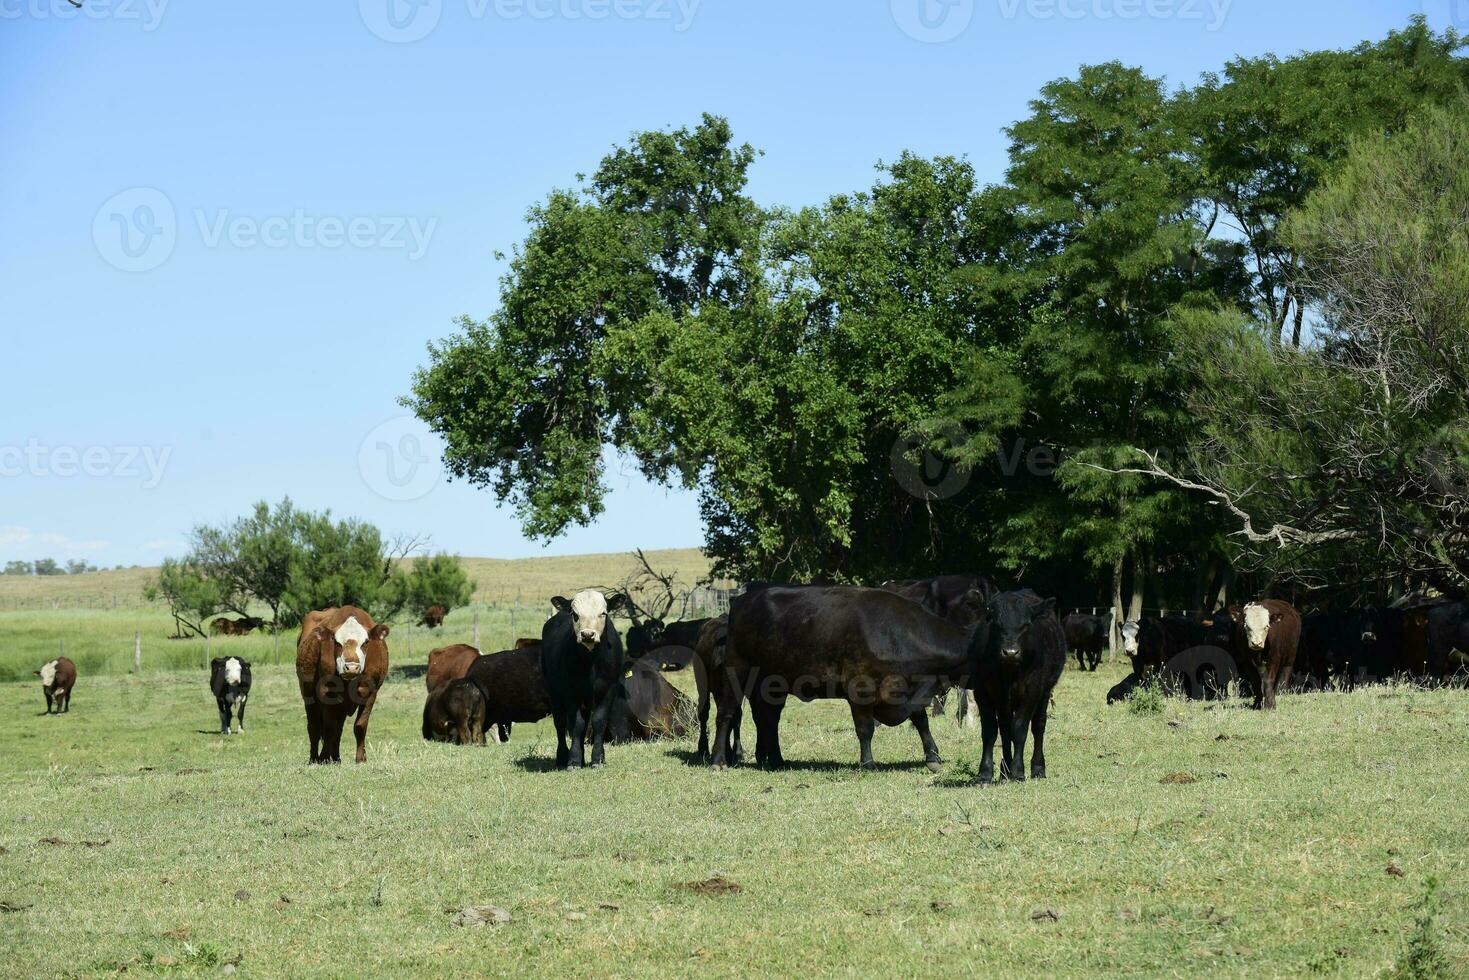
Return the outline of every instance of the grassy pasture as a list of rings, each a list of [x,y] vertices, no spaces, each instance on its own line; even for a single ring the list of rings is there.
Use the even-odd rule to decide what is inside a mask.
[[[1102,704],[1121,669],[1110,664],[1097,674],[1066,673],[1058,689],[1049,739],[1050,780],[982,789],[962,784],[978,738],[940,719],[935,730],[952,768],[936,777],[923,768],[911,729],[880,731],[875,772],[859,772],[849,718],[843,704],[791,705],[784,721],[788,770],[712,772],[685,764],[691,741],[611,747],[608,768],[573,774],[548,771],[554,747],[549,724],[518,727],[510,745],[467,748],[424,744],[418,735],[422,681],[394,678],[374,713],[367,765],[309,769],[301,710],[288,667],[257,669],[246,735],[220,738],[203,670],[81,677],[69,716],[44,717],[37,683],[0,683],[0,911],[4,975],[207,974],[233,963],[241,976],[471,975],[659,976],[664,975],[1379,975],[1404,953],[1428,875],[1444,883],[1433,941],[1460,974],[1469,968],[1468,694],[1397,687],[1283,697],[1278,713],[1170,701],[1155,715]],[[510,923],[456,929],[453,913],[479,903],[506,909]],[[687,886],[718,878],[739,884],[739,892]]]

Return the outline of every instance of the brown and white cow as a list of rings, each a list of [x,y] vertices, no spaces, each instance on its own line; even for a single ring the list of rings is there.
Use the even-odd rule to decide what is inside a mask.
[[[1242,609],[1232,608],[1230,612],[1235,624],[1234,653],[1243,680],[1252,687],[1255,695],[1254,708],[1275,709],[1277,690],[1288,687],[1297,654],[1302,628],[1301,616],[1290,604],[1280,600],[1266,599],[1246,604]]]
[[[70,659],[63,656],[49,662],[33,673],[40,677],[47,706],[46,713],[51,714],[54,706],[56,715],[69,711],[70,696],[77,677],[76,667]]]
[[[356,762],[366,761],[365,743],[369,719],[379,691],[387,677],[389,656],[386,642],[389,626],[375,624],[371,616],[357,607],[347,606],[307,613],[298,639],[297,674],[307,718],[311,763],[340,762],[340,739],[346,718],[355,712]]]

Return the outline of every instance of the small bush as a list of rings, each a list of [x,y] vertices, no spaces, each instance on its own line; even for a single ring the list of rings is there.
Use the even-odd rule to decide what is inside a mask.
[[[1407,942],[1404,952],[1385,975],[1390,980],[1434,980],[1451,977],[1448,958],[1441,945],[1435,919],[1443,903],[1438,894],[1439,881],[1431,875],[1426,881],[1424,895],[1417,904],[1419,914],[1415,921],[1415,927]]]
[[[1128,695],[1126,701],[1129,712],[1134,715],[1148,715],[1161,713],[1164,706],[1164,696],[1160,685],[1156,679],[1152,679],[1147,682],[1136,687]]]

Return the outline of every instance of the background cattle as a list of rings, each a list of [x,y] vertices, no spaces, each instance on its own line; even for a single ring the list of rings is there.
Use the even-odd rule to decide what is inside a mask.
[[[1061,621],[1067,647],[1076,655],[1078,669],[1097,670],[1102,658],[1102,653],[1108,642],[1107,618],[1101,615],[1072,612]]]
[[[541,640],[539,637],[519,637],[515,643],[515,648],[539,647]]]
[[[694,658],[694,650],[701,632],[708,618],[694,619],[663,625],[655,620],[646,622],[629,630],[627,653],[629,660],[645,656],[655,656],[660,670],[679,670],[688,666]],[[631,636],[641,630],[638,646],[648,645],[641,649],[635,648]],[[657,623],[657,629],[649,628],[652,623]]]
[[[924,579],[891,580],[878,587],[918,603],[932,614],[948,620],[963,629],[973,629],[985,614],[986,605],[997,591],[983,576],[968,574],[946,574]],[[969,690],[962,686],[939,691],[934,700],[933,713],[936,717],[944,713],[950,692],[958,692],[954,719],[961,727],[972,727],[977,720],[969,709]]]
[[[210,689],[215,696],[220,720],[221,734],[230,735],[232,715],[237,719],[239,733],[245,733],[244,719],[246,704],[251,687],[251,664],[240,657],[222,657],[211,660]]]
[[[433,605],[424,610],[419,625],[424,626],[430,629],[441,627],[447,614],[447,610],[442,605]]]
[[[46,714],[52,713],[61,714],[69,711],[71,693],[74,687],[77,675],[75,664],[67,657],[62,656],[47,663],[34,673],[40,677],[46,702]]]
[[[1168,616],[1129,621],[1121,627],[1122,647],[1132,666],[1132,672],[1108,692],[1107,703],[1111,704],[1124,699],[1140,685],[1155,679],[1166,690],[1199,699],[1215,699],[1223,696],[1229,680],[1238,674],[1231,652],[1234,644],[1232,620],[1227,611],[1222,610],[1202,617]]]
[[[598,590],[582,590],[569,600],[558,595],[551,600],[556,612],[543,626],[541,652],[542,664],[558,740],[557,767],[577,769],[585,765],[585,737],[590,727],[593,741],[591,764],[595,767],[605,763],[605,747],[615,687],[620,684],[624,671],[624,654],[620,637],[610,614],[623,606],[626,597],[615,593],[610,600]]]
[[[387,678],[389,657],[386,639],[390,630],[386,624],[375,624],[370,615],[356,607],[348,606],[307,613],[298,640],[296,670],[305,708],[310,746],[310,763],[340,762],[340,739],[346,718],[355,712],[356,762],[365,762],[367,729],[379,690]]]
[[[724,669],[716,671],[712,685],[718,709],[713,765],[726,765],[729,731],[746,697],[757,728],[756,759],[768,768],[784,765],[779,743],[779,719],[790,694],[804,701],[833,698],[848,700],[858,740],[860,766],[872,766],[871,741],[877,723],[893,726],[910,719],[921,736],[926,764],[936,769],[942,761],[928,726],[926,708],[938,691],[965,678],[969,661],[969,632],[891,591],[851,587],[753,586],[731,603]]]
[[[508,740],[513,723],[531,723],[541,720],[551,713],[551,704],[546,688],[540,644],[480,656],[470,667],[466,677],[480,689],[485,699],[484,728],[493,729],[497,742]]]
[[[1301,616],[1290,604],[1280,600],[1267,599],[1250,603],[1238,610],[1229,610],[1235,622],[1234,655],[1243,681],[1254,694],[1254,708],[1270,710],[1275,708],[1277,690],[1287,687],[1295,664],[1302,627]]]
[[[1430,608],[1426,623],[1429,673],[1431,679],[1446,683],[1464,679],[1469,673],[1469,604],[1460,601],[1441,603]]]
[[[474,647],[466,644],[455,644],[433,650],[429,653],[425,681],[427,690],[431,693],[446,686],[454,680],[466,676],[472,665],[480,657],[480,651]]]
[[[614,696],[611,730],[613,742],[633,740],[642,741],[667,737],[680,737],[686,733],[694,711],[694,704],[666,680],[654,658],[646,657],[630,662],[629,671]]]
[[[450,680],[446,685],[431,692],[426,699],[423,720],[423,737],[427,740],[448,742],[461,745],[485,745],[487,724],[487,704],[482,689],[466,676]]]
[[[1002,744],[1002,776],[1012,780],[1024,780],[1024,752],[1028,731],[1034,738],[1031,766],[1031,778],[1045,778],[1044,740],[1050,696],[1064,669],[1066,658],[1065,638],[1055,612],[1055,599],[1043,599],[1029,591],[998,594],[989,602],[987,622],[974,636],[974,688],[981,715],[982,749],[979,777],[981,783],[993,782],[993,749],[997,734]]]

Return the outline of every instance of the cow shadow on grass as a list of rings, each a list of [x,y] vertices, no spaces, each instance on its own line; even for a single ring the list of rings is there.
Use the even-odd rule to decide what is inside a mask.
[[[809,759],[792,759],[786,758],[780,768],[773,771],[832,773],[836,774],[860,772],[904,772],[926,769],[924,760],[876,762],[865,768],[852,761]],[[708,760],[700,758],[696,751],[678,748],[665,750],[666,757],[678,759],[686,765],[708,767]],[[729,768],[759,771],[765,771],[748,754],[747,759]]]
[[[513,760],[513,764],[525,772],[543,773],[557,771],[556,760],[552,757],[529,755],[525,755]]]

